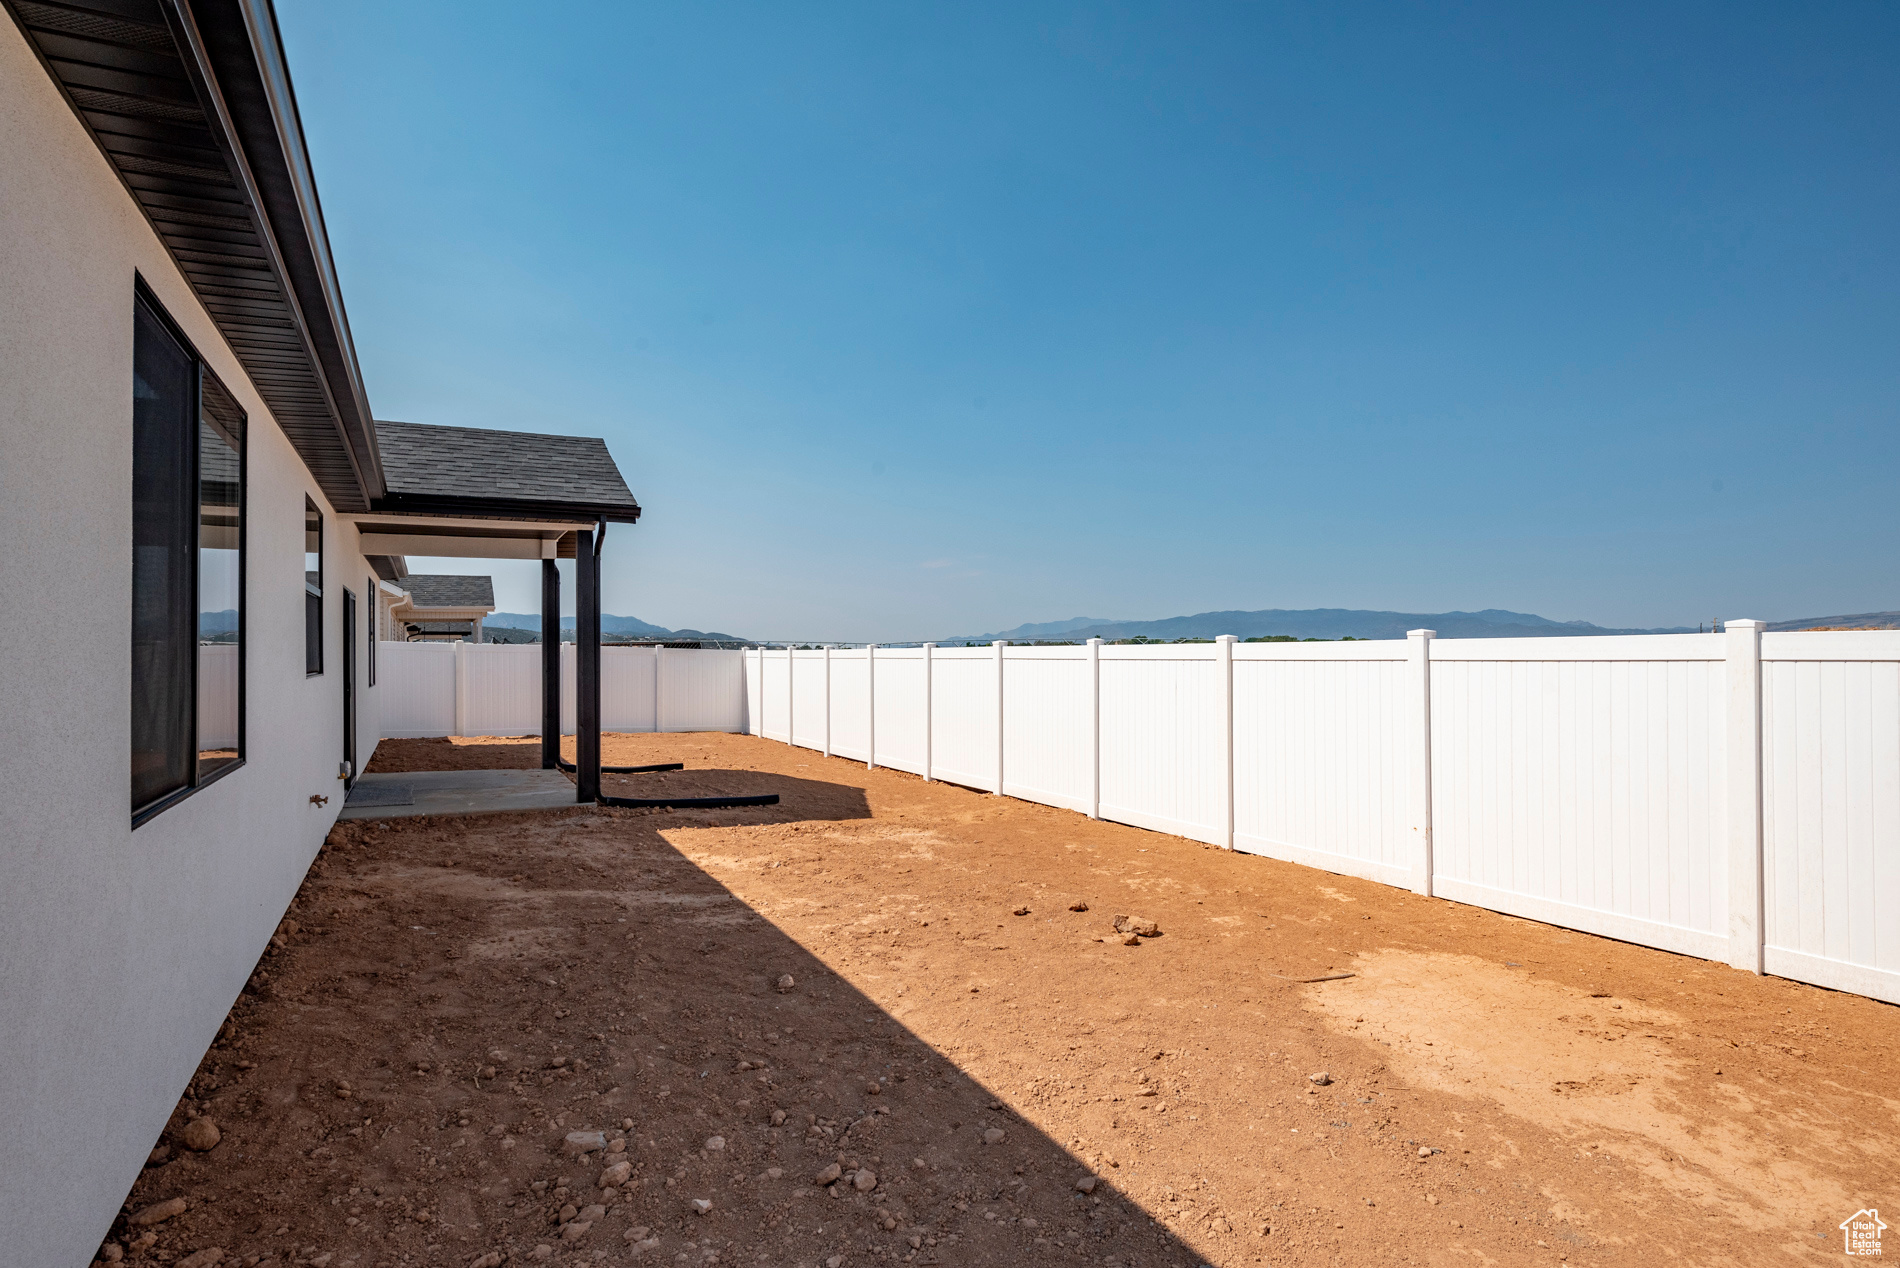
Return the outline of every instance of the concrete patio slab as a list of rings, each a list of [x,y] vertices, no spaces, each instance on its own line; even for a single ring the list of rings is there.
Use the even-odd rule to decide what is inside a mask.
[[[476,770],[365,774],[358,779],[339,818],[343,820],[367,820],[439,815],[465,815],[570,808],[577,804],[574,784],[561,771],[535,770]]]

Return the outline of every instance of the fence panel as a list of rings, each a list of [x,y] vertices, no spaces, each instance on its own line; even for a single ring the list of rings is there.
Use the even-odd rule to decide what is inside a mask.
[[[456,673],[453,644],[385,642],[379,646],[378,702],[382,736],[404,738],[446,736],[455,731]]]
[[[1102,647],[1101,653],[1101,815],[1105,818],[1211,843],[1218,841],[1221,832],[1220,771],[1226,693],[1212,645]]]
[[[867,669],[869,656],[865,649],[834,649],[831,654],[831,751],[835,755],[861,761],[869,759],[869,686]]]
[[[876,764],[919,774],[924,774],[926,701],[924,692],[925,676],[924,651],[919,648],[879,648],[876,654],[875,713]]]
[[[470,735],[514,736],[540,733],[540,708],[539,647],[531,646],[449,644],[451,651],[463,657],[463,704],[460,734]]]
[[[659,663],[658,649],[649,647],[603,647],[601,653],[601,726],[603,730],[623,733],[655,731],[657,690],[656,675]]]
[[[793,720],[793,744],[822,751],[825,747],[827,689],[825,678],[825,652],[821,649],[792,651],[792,679],[794,687]]]
[[[997,732],[997,694],[993,648],[934,648],[932,655],[931,748],[932,777],[974,788],[995,791]]]
[[[239,715],[239,680],[240,650],[237,644],[206,644],[198,645],[197,715],[199,722],[198,746],[201,751],[235,749],[238,743],[237,722]]]
[[[1728,954],[1725,641],[1721,635],[1448,641],[1433,647],[1431,706],[1435,891],[1446,897],[1667,949],[1715,958]]]
[[[1004,792],[1009,795],[1044,804],[1086,812],[1090,808],[1092,687],[1086,647],[1005,648]]]
[[[1418,746],[1407,742],[1409,669],[1404,642],[1385,641],[1347,644],[1238,644],[1233,669],[1235,846],[1239,849],[1396,885],[1411,883],[1410,829],[1407,798]]]
[[[744,654],[737,650],[656,648],[664,671],[657,677],[661,687],[658,728],[667,732],[712,731],[742,733],[746,725],[744,686]]]
[[[790,653],[785,651],[765,651],[760,653],[762,680],[762,702],[759,734],[767,738],[790,742],[791,734],[791,719],[790,712],[792,703]]]
[[[1763,635],[1763,863],[1766,969],[1774,973],[1900,1003],[1900,634],[1882,631]]]

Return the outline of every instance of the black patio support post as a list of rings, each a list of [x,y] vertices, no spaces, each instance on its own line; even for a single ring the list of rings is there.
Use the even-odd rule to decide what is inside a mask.
[[[577,803],[596,802],[600,794],[600,686],[601,652],[600,565],[593,531],[581,531],[576,534],[577,616],[577,694],[576,775]]]
[[[542,560],[541,611],[542,651],[542,769],[558,769],[560,755],[561,721],[561,700],[560,577],[556,560]]]

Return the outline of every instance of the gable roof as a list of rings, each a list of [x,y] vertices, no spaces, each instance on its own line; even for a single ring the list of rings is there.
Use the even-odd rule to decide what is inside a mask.
[[[387,490],[374,509],[392,512],[447,513],[501,507],[525,515],[582,513],[588,518],[631,523],[641,512],[602,439],[377,420],[376,431]]]
[[[492,611],[495,606],[491,576],[412,575],[400,581],[400,587],[408,592],[416,608],[482,608]]]

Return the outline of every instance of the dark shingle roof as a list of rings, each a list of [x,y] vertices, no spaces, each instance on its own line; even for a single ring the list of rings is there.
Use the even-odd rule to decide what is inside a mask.
[[[384,421],[375,424],[386,482],[391,498],[445,498],[547,504],[551,512],[564,508],[613,509],[635,516],[640,510],[602,439]]]
[[[488,576],[436,575],[410,575],[397,584],[411,595],[414,605],[419,608],[495,608],[492,579]]]

